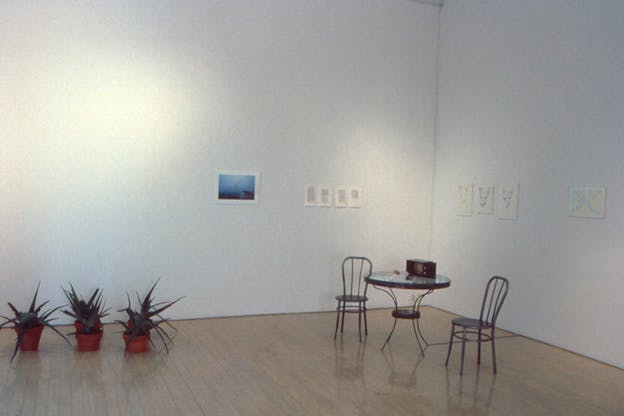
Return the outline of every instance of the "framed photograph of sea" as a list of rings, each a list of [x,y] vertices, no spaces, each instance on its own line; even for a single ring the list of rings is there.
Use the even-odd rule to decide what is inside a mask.
[[[216,194],[216,202],[226,204],[256,204],[258,200],[259,180],[259,173],[255,171],[219,170],[216,171],[216,182],[215,186]]]

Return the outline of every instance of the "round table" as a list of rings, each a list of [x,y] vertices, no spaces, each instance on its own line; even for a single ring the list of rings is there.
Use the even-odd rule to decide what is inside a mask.
[[[382,347],[382,351],[390,340],[396,327],[397,319],[411,319],[415,335],[417,342],[422,354],[424,355],[424,350],[422,346],[421,341],[428,347],[429,344],[421,333],[419,322],[421,302],[425,296],[431,293],[435,290],[447,288],[451,285],[451,279],[443,275],[437,275],[431,278],[427,277],[417,276],[410,275],[404,272],[374,272],[364,280],[377,289],[389,295],[394,303],[394,309],[392,315],[394,318],[394,324],[385,342]],[[393,289],[426,290],[415,299],[412,308],[400,308],[395,294]]]

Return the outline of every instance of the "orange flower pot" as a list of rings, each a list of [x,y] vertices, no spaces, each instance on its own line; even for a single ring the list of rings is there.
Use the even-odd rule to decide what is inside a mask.
[[[79,322],[75,322],[74,325],[76,329],[75,335],[77,343],[77,350],[83,352],[88,352],[95,351],[99,350],[99,348],[103,334],[102,325],[98,324],[95,331],[91,333],[85,333],[83,324]]]
[[[149,335],[139,335],[135,337],[131,342],[130,339],[130,335],[126,334],[123,334],[123,338],[126,346],[125,351],[132,353],[142,353],[148,351],[149,347]]]
[[[40,341],[41,336],[44,326],[42,325],[31,328],[25,330],[22,344],[20,347],[20,351],[37,351]],[[20,331],[16,326],[14,329],[18,336]]]

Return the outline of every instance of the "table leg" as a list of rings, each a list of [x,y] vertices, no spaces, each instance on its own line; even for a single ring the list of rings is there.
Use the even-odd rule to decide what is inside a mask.
[[[395,310],[399,309],[398,308],[398,304],[396,296],[392,290],[391,288],[387,289],[381,287],[375,286],[374,286],[376,289],[381,291],[389,295],[392,300],[393,301]],[[395,316],[394,318],[394,322],[391,330],[381,349],[383,351],[385,347],[388,343],[391,338],[396,327],[397,322],[397,318]]]
[[[415,310],[417,310],[420,314],[420,309],[421,303],[425,296],[433,292],[433,291],[434,290],[430,289],[424,293],[418,296],[415,302]],[[416,323],[417,333],[418,333],[417,340],[419,336],[420,338],[426,346],[425,348],[430,345],[429,344],[422,334],[419,323],[421,319],[417,319]]]
[[[416,319],[416,323],[413,318],[412,323],[414,332],[420,351],[424,355],[423,343],[427,347],[429,344],[423,335],[419,323],[420,319]],[[385,288],[373,285],[377,289],[389,295],[394,304],[395,311],[399,310],[397,298],[392,289],[393,288]],[[418,312],[418,316],[420,316],[420,308],[423,298],[434,291],[430,289],[418,296],[415,301],[412,310]],[[398,314],[394,314],[394,320],[392,328],[381,349],[384,350],[384,349],[390,340],[396,327]]]

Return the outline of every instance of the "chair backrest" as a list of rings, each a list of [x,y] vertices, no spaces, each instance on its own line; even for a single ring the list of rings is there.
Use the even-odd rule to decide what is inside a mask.
[[[372,271],[372,263],[367,257],[361,257],[351,256],[344,259],[342,265],[343,295],[355,295],[366,296],[367,285],[364,279],[370,275]]]
[[[480,314],[480,321],[494,326],[501,308],[508,292],[509,286],[509,282],[506,278],[498,276],[493,276],[488,282],[484,296]]]

